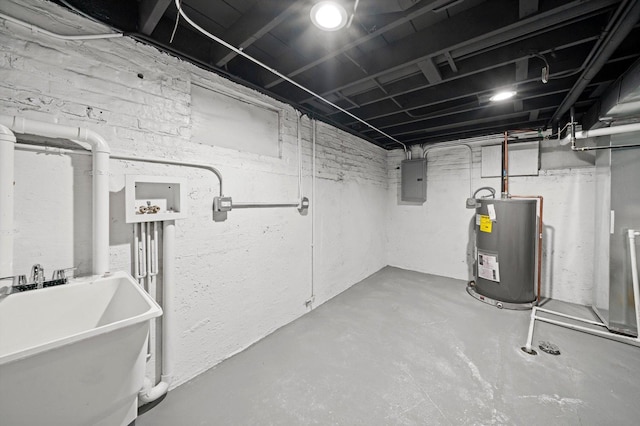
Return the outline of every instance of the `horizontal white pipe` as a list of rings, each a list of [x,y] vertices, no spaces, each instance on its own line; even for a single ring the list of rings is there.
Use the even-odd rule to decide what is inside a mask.
[[[542,312],[548,313],[554,315],[582,322],[587,323],[598,326],[606,326],[604,323],[591,320],[558,312],[549,310],[547,309],[536,307],[537,311]]]
[[[593,137],[604,136],[634,132],[640,131],[640,122],[631,124],[609,127],[602,128],[578,132],[576,132],[575,137],[577,139],[584,139]],[[563,145],[567,144],[571,142],[571,136],[569,135],[559,142]]]
[[[12,131],[6,126],[0,125],[0,277],[8,277],[13,275],[14,208],[14,151],[16,143],[16,138]]]
[[[629,344],[636,346],[640,346],[640,341],[636,338],[612,333],[608,331],[603,331],[581,326],[554,320],[548,318],[536,317],[537,320],[555,325],[590,334],[605,338],[607,339]]]
[[[93,34],[73,35],[63,35],[51,32],[35,25],[25,22],[21,20],[2,13],[0,13],[0,18],[13,23],[27,28],[34,32],[38,32],[57,39],[66,40],[79,40],[77,41],[85,40],[106,39],[123,37],[122,33]]]
[[[69,140],[76,143],[85,142],[90,145],[93,155],[93,215],[93,274],[102,275],[109,270],[109,158],[110,150],[106,141],[97,133],[86,128],[76,127],[25,119],[20,117],[0,115],[0,124],[7,127],[16,133],[35,135],[52,138],[60,138]]]

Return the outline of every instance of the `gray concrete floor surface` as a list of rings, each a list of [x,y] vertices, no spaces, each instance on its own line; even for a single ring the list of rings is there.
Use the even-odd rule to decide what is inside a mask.
[[[463,281],[387,267],[292,323],[280,329],[252,346],[169,393],[163,401],[137,419],[136,426],[185,425],[520,425],[640,425],[640,348],[548,324],[537,322],[533,342],[549,341],[559,346],[562,355],[554,356],[539,351],[536,357],[521,352],[527,336],[530,311],[501,310],[473,299],[466,293]],[[551,301],[545,307],[588,318],[595,318],[587,307]]]

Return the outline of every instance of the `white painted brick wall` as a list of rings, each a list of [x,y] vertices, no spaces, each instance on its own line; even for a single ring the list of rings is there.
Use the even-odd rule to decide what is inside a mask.
[[[427,169],[427,201],[423,206],[407,205],[399,202],[400,174],[397,168],[404,157],[402,150],[390,151],[388,155],[390,189],[388,199],[388,264],[403,268],[468,280],[472,275],[473,227],[474,211],[465,209],[465,200],[469,195],[468,151],[460,148],[438,149],[429,154]],[[544,199],[545,242],[543,248],[543,296],[581,304],[592,303],[594,238],[595,168],[587,165],[583,167],[541,171],[538,177],[514,177],[510,179],[510,193],[526,195],[542,195]],[[473,143],[472,187],[474,191],[481,186],[492,186],[500,197],[500,178],[481,178],[481,144]],[[418,158],[419,152],[414,150],[414,158]],[[501,143],[497,140],[486,144]]]
[[[293,202],[297,196],[297,135],[296,113],[292,108],[128,38],[79,42],[66,42],[49,38],[0,20],[0,113],[89,128],[103,135],[115,153],[210,163],[220,169],[225,179],[225,193],[238,201]],[[177,222],[177,269],[174,385],[179,385],[307,312],[304,302],[311,296],[311,214],[302,217],[295,209],[235,210],[223,224],[211,221],[212,198],[218,194],[218,183],[210,171],[129,161],[111,161],[111,194],[110,258],[112,270],[131,270],[132,226],[124,223],[124,175],[129,174],[180,176],[188,179],[188,219]],[[386,151],[327,125],[318,122],[316,196],[311,200],[316,222],[314,292],[317,306],[386,265],[384,245],[385,203],[387,190]],[[26,273],[33,263],[42,263],[48,270],[77,264],[84,273],[90,272],[91,157],[16,153],[16,216],[15,273]],[[284,109],[281,159],[192,143],[190,93],[191,83],[211,85]],[[6,0],[0,6],[2,12],[62,33],[100,33],[105,29],[42,0]],[[304,195],[311,197],[311,120],[302,118]]]

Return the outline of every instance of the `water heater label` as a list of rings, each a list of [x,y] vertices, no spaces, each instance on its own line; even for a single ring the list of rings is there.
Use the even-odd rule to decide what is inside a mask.
[[[486,215],[480,215],[480,222],[479,227],[480,225],[480,231],[483,232],[491,233],[492,231],[492,221],[490,217]]]
[[[477,264],[478,277],[497,282],[501,281],[500,280],[498,259],[496,255],[485,253],[478,251]]]

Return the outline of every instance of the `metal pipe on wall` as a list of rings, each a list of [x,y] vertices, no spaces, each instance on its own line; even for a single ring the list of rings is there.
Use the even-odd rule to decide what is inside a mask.
[[[299,210],[303,208],[302,183],[302,148],[301,125],[301,114],[296,110],[297,124],[297,152],[298,166],[297,189],[298,202],[292,203],[281,203],[259,202],[238,202],[232,201],[231,204],[232,209],[242,209],[265,208],[280,208],[295,207]]]
[[[467,148],[469,153],[469,185],[470,197],[473,197],[473,188],[472,173],[473,169],[472,164],[472,148],[468,144],[458,143],[452,143],[448,144],[443,144],[428,146],[423,148],[423,158],[428,162],[428,153],[435,149],[440,149],[462,147]]]
[[[503,198],[508,196],[509,192],[509,170],[508,163],[509,159],[508,150],[508,133],[506,130],[504,133],[503,149],[503,153],[502,164],[503,165],[501,185],[501,193]]]

